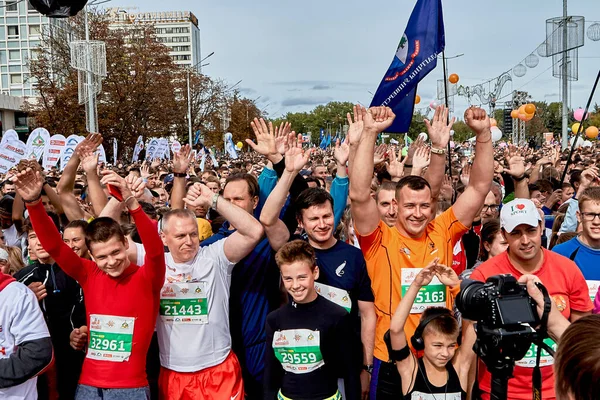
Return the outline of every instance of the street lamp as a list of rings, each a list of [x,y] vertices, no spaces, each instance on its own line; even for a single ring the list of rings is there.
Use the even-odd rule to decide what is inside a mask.
[[[194,69],[204,61],[216,53],[214,51],[202,59],[187,71],[187,92],[188,114],[188,126],[189,144],[192,148],[192,130],[191,109],[191,105],[190,82],[190,69]]]

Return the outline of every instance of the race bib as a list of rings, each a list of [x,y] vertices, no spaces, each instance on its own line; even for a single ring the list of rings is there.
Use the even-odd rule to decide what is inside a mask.
[[[536,364],[536,360],[538,348],[535,344],[532,343],[524,358],[520,360],[515,362],[515,365],[522,367],[530,368],[534,368]],[[553,365],[554,359],[546,350],[541,348],[540,366],[548,366]],[[546,338],[543,342],[555,351],[557,350],[557,345],[551,338]]]
[[[320,283],[315,282],[315,288],[318,294],[347,310],[349,312],[351,312],[351,308],[352,306],[350,297],[347,291]]]
[[[90,314],[90,339],[86,357],[91,359],[115,362],[123,362],[128,360],[131,354],[134,328],[134,318],[130,317],[125,317],[94,314]]]
[[[433,277],[432,281],[428,285],[421,288],[416,297],[410,312],[412,314],[420,314],[426,309],[432,307],[446,307],[446,286],[440,282],[437,277]],[[405,295],[415,278],[422,269],[420,268],[403,268],[401,271],[401,281],[402,299]]]
[[[417,391],[413,391],[411,395],[411,400],[438,400],[442,395],[445,400],[461,400],[461,393],[437,393],[438,398],[434,394],[430,394]]]
[[[275,355],[285,371],[297,374],[302,374],[309,373],[319,368],[325,364],[320,350],[320,332],[306,329],[295,329],[293,330],[286,330],[275,332],[272,344]]]
[[[600,285],[600,281],[596,280],[586,280],[586,282],[588,286],[589,291],[589,295],[591,299],[592,302],[594,302],[598,289]]]
[[[195,283],[169,283],[164,285],[161,291],[159,313],[160,317],[164,323],[176,325],[179,324],[189,324],[196,325],[208,323],[208,303],[206,286],[206,282],[197,282]]]

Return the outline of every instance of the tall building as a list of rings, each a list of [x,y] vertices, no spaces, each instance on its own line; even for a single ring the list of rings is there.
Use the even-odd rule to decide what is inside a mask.
[[[200,72],[201,49],[200,32],[198,25],[198,19],[194,14],[188,11],[152,12],[129,12],[133,9],[121,8],[109,8],[108,13],[111,22],[117,26],[122,27],[135,24],[150,24],[154,26],[159,41],[169,48],[171,57],[176,64],[190,67],[194,67]]]

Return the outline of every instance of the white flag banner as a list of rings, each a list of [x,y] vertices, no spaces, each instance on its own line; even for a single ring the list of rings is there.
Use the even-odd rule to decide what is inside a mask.
[[[171,145],[171,151],[174,153],[172,154],[178,153],[181,149],[182,146],[179,141],[175,140]]]
[[[117,165],[117,154],[118,148],[117,139],[115,138],[113,138],[113,165]]]
[[[202,148],[200,151],[202,155],[201,159],[200,166],[199,165],[201,171],[204,172],[206,159],[206,155],[205,148]]]
[[[30,159],[40,160],[44,152],[44,150],[50,138],[49,132],[44,128],[35,128],[30,134],[27,141],[26,145],[27,149],[26,156],[29,160]]]
[[[24,158],[26,153],[26,144],[19,140],[12,140],[0,144],[0,173],[5,174],[20,161]]]
[[[106,164],[107,160],[106,157],[106,153],[104,148],[102,144],[100,144],[100,145],[96,152],[97,153],[99,154],[98,161],[98,163],[101,163]]]
[[[1,144],[3,144],[8,141],[18,141],[19,139],[18,135],[16,131],[12,129],[8,129],[2,136],[2,139],[0,143]]]
[[[81,136],[75,135],[73,134],[66,138],[66,144],[61,156],[61,164],[60,171],[64,170],[64,169],[74,153],[76,147],[84,138]]]
[[[61,157],[64,150],[66,146],[66,139],[63,135],[58,134],[51,136],[44,150],[42,161],[42,165],[45,170],[50,170],[51,168],[56,166]]]
[[[147,146],[146,155],[146,160],[150,161],[154,158],[156,158],[156,154],[159,146],[159,139],[153,138],[155,139],[151,139]]]
[[[132,162],[137,162],[139,158],[139,155],[141,151],[144,147],[144,143],[142,135],[140,135],[137,140],[136,143],[133,154]]]
[[[158,139],[158,146],[156,151],[153,156],[153,159],[157,158],[161,159],[166,157],[166,155],[169,151],[169,144],[167,139],[165,138],[162,138]]]

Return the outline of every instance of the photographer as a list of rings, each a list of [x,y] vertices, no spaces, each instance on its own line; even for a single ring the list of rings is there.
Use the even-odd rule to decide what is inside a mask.
[[[421,398],[425,395],[444,395],[444,399],[449,394],[452,399],[466,399],[469,382],[469,370],[475,358],[472,348],[476,338],[473,328],[468,325],[466,336],[460,348],[457,349],[460,326],[450,310],[442,307],[432,307],[425,310],[411,341],[415,350],[423,350],[423,357],[417,359],[409,349],[404,331],[404,327],[417,296],[435,277],[444,285],[452,287],[460,284],[457,275],[451,268],[439,264],[437,258],[426,267],[419,271],[392,317],[390,328],[391,349],[389,349],[390,357],[395,363],[401,377],[403,398]]]
[[[551,252],[541,247],[541,235],[543,224],[540,215],[532,201],[527,199],[514,199],[502,208],[500,217],[502,233],[508,245],[507,251],[487,261],[473,271],[471,279],[484,281],[491,276],[501,274],[511,274],[518,279],[523,275],[529,274],[534,275],[543,281],[559,312],[566,318],[572,321],[590,314],[593,307],[588,294],[588,289],[582,274],[575,264],[567,258]],[[537,346],[532,345],[524,358],[516,362],[513,379],[508,381],[508,399],[531,399],[533,368],[536,364]],[[540,363],[542,375],[542,395],[544,399],[556,399],[554,390],[553,359],[544,353]],[[478,379],[483,400],[490,399],[491,386],[490,381],[491,375],[483,363],[481,364]],[[556,342],[546,338],[545,343],[556,350]]]

